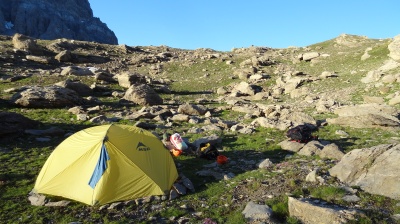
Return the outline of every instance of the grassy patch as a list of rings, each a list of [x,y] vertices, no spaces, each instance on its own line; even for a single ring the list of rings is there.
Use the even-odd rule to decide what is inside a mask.
[[[310,189],[310,194],[312,197],[321,199],[331,203],[340,202],[342,201],[342,197],[345,196],[346,193],[344,189],[338,187],[332,186],[323,186],[319,187]]]

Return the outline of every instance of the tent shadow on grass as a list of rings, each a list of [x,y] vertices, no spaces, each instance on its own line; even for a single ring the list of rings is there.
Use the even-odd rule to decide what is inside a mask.
[[[201,176],[197,175],[198,172],[204,170],[209,170],[213,172],[220,172],[221,175],[233,173],[235,177],[241,174],[258,169],[258,163],[266,159],[271,160],[274,164],[282,162],[286,155],[290,153],[284,150],[278,149],[261,152],[254,150],[248,150],[228,151],[220,152],[221,155],[228,157],[228,162],[225,164],[217,164],[215,160],[208,160],[190,155],[177,157],[174,159],[179,173],[183,174],[191,180],[196,190],[196,193],[207,189],[207,184],[216,183],[222,181],[212,176]],[[249,164],[245,163],[249,160]]]

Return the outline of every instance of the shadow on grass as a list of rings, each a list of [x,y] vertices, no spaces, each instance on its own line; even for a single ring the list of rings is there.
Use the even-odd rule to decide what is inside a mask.
[[[357,144],[353,143],[361,138],[353,137],[351,137],[349,138],[331,139],[327,140],[331,143],[333,143],[340,147],[342,149],[348,149],[350,150],[345,150],[345,152],[350,151],[351,151],[352,146],[356,145]]]
[[[226,176],[234,175],[235,177],[241,174],[259,169],[258,164],[266,159],[268,159],[275,164],[280,163],[284,160],[286,155],[290,154],[290,152],[283,150],[276,146],[272,145],[267,145],[262,149],[243,149],[244,143],[236,143],[237,138],[233,136],[224,136],[224,138],[221,145],[216,147],[220,149],[226,147],[231,149],[227,151],[220,151],[220,155],[228,156],[228,162],[225,164],[219,164],[214,160],[209,160],[197,157],[194,155],[190,155],[174,158],[179,172],[182,173],[192,181],[196,189],[196,193],[202,192],[208,188],[207,185],[218,182]],[[215,175],[209,175],[203,176],[198,174],[208,172]]]

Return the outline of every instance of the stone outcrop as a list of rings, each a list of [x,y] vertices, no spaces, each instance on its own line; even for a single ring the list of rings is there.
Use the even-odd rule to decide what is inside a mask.
[[[131,85],[129,89],[126,92],[123,98],[126,100],[131,101],[139,105],[159,105],[163,103],[163,99],[149,86],[145,84],[140,84],[138,85]]]
[[[42,0],[38,1],[34,0],[4,0],[0,2],[0,34],[5,35],[13,35],[17,33],[23,34],[35,38],[49,40],[63,38],[86,41],[92,41],[109,44],[118,44],[118,40],[113,31],[110,30],[105,23],[101,22],[99,18],[94,17],[88,0]]]
[[[16,105],[24,107],[35,108],[59,108],[71,106],[81,105],[84,103],[84,99],[79,96],[78,93],[73,90],[65,88],[58,86],[48,86],[44,87],[32,86],[15,94],[11,97],[10,102]]]
[[[340,162],[329,170],[331,175],[337,177],[340,181],[344,182],[350,186],[358,186],[362,189],[372,194],[376,194],[386,196],[398,200],[400,199],[400,168],[397,164],[400,159],[400,145],[386,144],[388,145],[380,145],[370,148],[356,149],[344,155]]]
[[[355,220],[357,216],[361,216],[362,214],[356,210],[330,206],[325,206],[312,201],[307,199],[296,199],[290,196],[288,202],[288,207],[290,215],[297,218],[303,223],[316,224],[316,223],[320,224],[345,223],[349,222],[351,220]]]
[[[389,56],[394,60],[400,62],[400,35],[398,35],[394,37],[394,39],[388,46],[389,52],[390,50]]]
[[[65,88],[73,90],[79,94],[81,96],[89,96],[93,94],[93,90],[90,87],[83,83],[78,81],[73,81],[69,79],[66,80],[55,84],[56,85]]]
[[[371,128],[394,129],[398,129],[400,124],[398,117],[399,113],[397,109],[388,105],[371,103],[373,104],[366,104],[347,106],[339,107],[333,112],[340,117],[334,118],[328,118],[327,121],[328,123],[352,127],[355,128]]]

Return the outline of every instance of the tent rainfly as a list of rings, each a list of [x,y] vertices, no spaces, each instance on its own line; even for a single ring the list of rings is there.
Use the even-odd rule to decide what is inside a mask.
[[[134,126],[113,124],[92,127],[80,131],[72,135],[59,144],[46,161],[37,178],[33,192],[38,193],[64,197],[90,205],[100,205],[118,201],[124,201],[147,196],[167,194],[178,177],[176,167],[170,152],[165,149],[161,141],[150,132]]]

